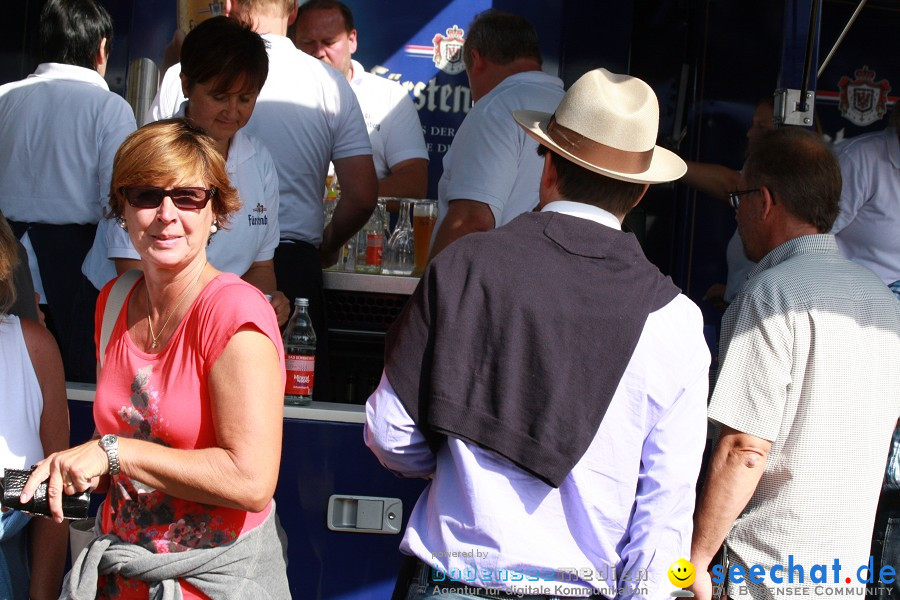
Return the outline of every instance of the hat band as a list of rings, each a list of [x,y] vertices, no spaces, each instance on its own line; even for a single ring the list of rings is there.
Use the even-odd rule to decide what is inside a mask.
[[[651,165],[653,153],[653,149],[641,152],[627,151],[612,147],[595,141],[559,124],[553,115],[548,123],[547,130],[548,136],[564,150],[579,158],[596,166],[619,172],[632,174],[645,172]]]

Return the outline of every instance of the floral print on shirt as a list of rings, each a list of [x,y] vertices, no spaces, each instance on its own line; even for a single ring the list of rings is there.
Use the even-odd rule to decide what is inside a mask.
[[[137,480],[119,475],[114,478],[109,498],[115,533],[126,542],[142,546],[156,553],[182,552],[195,548],[215,547],[237,539],[241,524],[229,523],[221,516],[222,508],[168,496]],[[160,392],[153,387],[153,366],[149,365],[136,372],[131,385],[130,405],[123,405],[117,412],[123,427],[121,435],[169,446],[168,422],[160,410]]]

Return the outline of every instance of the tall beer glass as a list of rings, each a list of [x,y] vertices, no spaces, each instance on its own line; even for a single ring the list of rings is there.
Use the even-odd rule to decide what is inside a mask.
[[[437,200],[417,200],[413,208],[413,225],[415,252],[415,268],[412,275],[421,275],[423,272],[428,259],[432,236],[437,217]]]

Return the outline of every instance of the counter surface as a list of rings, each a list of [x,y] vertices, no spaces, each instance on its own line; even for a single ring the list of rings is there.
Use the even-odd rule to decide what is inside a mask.
[[[411,295],[415,289],[420,278],[416,276],[395,276],[336,271],[323,271],[325,290],[353,291],[389,294]]]
[[[312,421],[325,421],[362,424],[365,422],[365,406],[349,404],[325,402],[314,402],[309,406],[300,407],[296,406],[284,406],[284,419],[300,419]],[[69,400],[93,402],[96,386],[91,384],[67,382],[67,396]]]

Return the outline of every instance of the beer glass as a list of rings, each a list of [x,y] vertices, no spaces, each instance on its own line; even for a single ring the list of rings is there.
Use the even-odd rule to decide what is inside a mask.
[[[414,201],[403,197],[400,201],[399,218],[395,230],[386,244],[382,269],[382,274],[407,276],[413,273],[415,262],[414,234],[410,218],[410,210]]]
[[[413,226],[415,250],[415,266],[413,275],[422,275],[428,259],[433,231],[437,218],[437,200],[417,200],[413,207]]]

